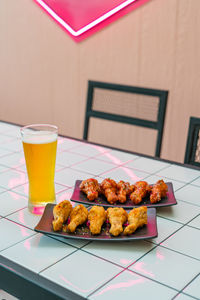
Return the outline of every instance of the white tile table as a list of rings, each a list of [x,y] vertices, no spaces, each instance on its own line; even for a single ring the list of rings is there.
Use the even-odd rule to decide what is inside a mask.
[[[81,241],[48,236],[37,233],[33,230],[41,217],[30,214],[27,208],[28,194],[28,182],[19,133],[19,126],[0,121],[0,296],[7,292],[19,299],[75,299],[103,300],[122,299],[131,300],[162,299],[185,300],[200,299],[200,174],[200,170],[182,165],[141,155],[100,146],[60,136],[58,140],[57,163],[55,180],[57,203],[71,197],[76,179],[84,179],[92,176],[100,180],[107,177],[111,177],[116,180],[122,179],[134,182],[143,179],[152,183],[162,178],[173,183],[176,198],[179,205],[171,207],[157,209],[157,215],[158,237],[150,240],[115,243]]]

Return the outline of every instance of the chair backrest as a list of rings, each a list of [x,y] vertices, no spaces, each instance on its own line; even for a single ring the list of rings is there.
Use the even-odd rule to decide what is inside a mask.
[[[200,118],[192,117],[190,117],[190,121],[189,126],[187,141],[185,156],[184,163],[199,166],[200,168]]]
[[[87,103],[86,110],[84,131],[83,138],[87,141],[90,122],[90,117],[109,120],[148,128],[157,130],[157,137],[155,153],[155,157],[160,157],[163,130],[165,115],[168,93],[168,91],[130,86],[93,81],[89,81],[88,86]]]

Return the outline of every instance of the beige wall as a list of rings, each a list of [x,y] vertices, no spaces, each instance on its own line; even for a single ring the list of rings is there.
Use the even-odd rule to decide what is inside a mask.
[[[0,0],[0,119],[22,124],[42,122],[53,123],[59,125],[60,133],[81,139],[83,132],[84,114],[88,79],[95,80],[169,90],[168,102],[162,152],[161,157],[182,162],[184,157],[188,126],[190,116],[200,117],[200,0],[151,0],[145,4],[80,43],[76,43],[49,17],[31,0]],[[119,134],[122,129],[117,127]]]

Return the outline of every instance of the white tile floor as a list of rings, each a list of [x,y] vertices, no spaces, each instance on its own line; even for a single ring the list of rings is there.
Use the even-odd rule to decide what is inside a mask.
[[[200,171],[148,158],[140,157],[136,155],[93,145],[61,137],[58,141],[57,163],[55,181],[57,203],[71,197],[76,180],[95,176],[99,181],[106,177],[133,182],[144,179],[151,184],[162,178],[173,183],[176,198],[178,202],[176,206],[157,209],[157,217],[158,237],[147,241],[138,241],[126,243],[89,242],[85,240],[78,240],[47,236],[36,233],[34,229],[40,218],[29,213],[27,208],[28,186],[28,180],[24,163],[19,131],[19,127],[0,122],[0,261],[3,256],[36,273],[84,297],[103,300],[122,299],[131,300],[162,299],[185,300],[200,299],[200,251],[200,206],[199,202],[200,188]],[[12,300],[16,299],[0,290],[0,299]]]

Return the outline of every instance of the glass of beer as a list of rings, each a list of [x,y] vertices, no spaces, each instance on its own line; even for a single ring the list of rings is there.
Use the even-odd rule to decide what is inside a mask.
[[[21,128],[21,133],[26,164],[29,182],[29,198],[28,205],[29,211],[35,214],[42,214],[45,206],[48,203],[55,203],[56,198],[55,195],[55,188],[54,184],[55,168],[56,157],[57,143],[58,129],[55,125],[39,124],[35,124]]]

